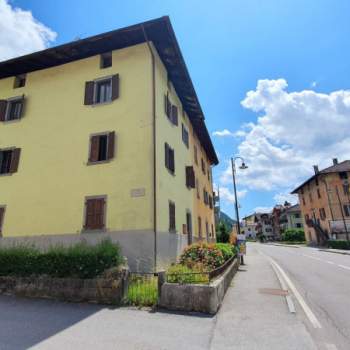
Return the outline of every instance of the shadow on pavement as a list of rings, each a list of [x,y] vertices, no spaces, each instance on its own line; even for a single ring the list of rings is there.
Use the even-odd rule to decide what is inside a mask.
[[[66,303],[52,300],[45,300],[21,298],[1,295],[0,298],[0,350],[21,350],[27,349],[62,331],[107,307],[99,305]]]

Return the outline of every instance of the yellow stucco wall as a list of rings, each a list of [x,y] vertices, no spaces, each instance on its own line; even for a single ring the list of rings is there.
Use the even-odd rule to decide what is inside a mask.
[[[193,219],[193,206],[192,195],[193,189],[186,188],[186,180],[185,167],[191,165],[191,157],[190,148],[186,147],[182,140],[182,122],[189,130],[189,122],[188,118],[182,116],[182,106],[180,101],[172,84],[168,84],[167,72],[163,64],[156,53],[155,55],[156,67],[156,117],[157,121],[156,125],[157,153],[157,222],[157,230],[161,232],[167,232],[169,229],[169,200],[174,202],[176,207],[176,227],[177,233],[182,234],[182,225],[186,223],[186,211],[189,210],[192,214]],[[170,101],[178,107],[178,126],[173,125],[166,116],[164,105],[164,96],[168,91]],[[165,166],[165,141],[175,150],[175,175],[171,174]]]
[[[0,149],[14,146],[22,148],[18,172],[10,176],[0,176],[0,205],[6,205],[2,236],[75,233],[82,229],[85,196],[100,195],[107,195],[107,217],[106,226],[108,230],[125,230],[148,229],[153,228],[152,161],[152,112],[150,56],[146,45],[142,44],[132,47],[114,51],[112,68],[100,69],[99,55],[92,57],[44,70],[28,73],[25,88],[13,89],[13,78],[0,79],[0,100],[24,94],[27,99],[25,116],[19,122],[0,123]],[[85,82],[116,73],[120,76],[120,95],[118,99],[109,104],[93,107],[83,105]],[[87,166],[89,134],[114,130],[116,134],[116,156],[110,163]],[[130,191],[136,188],[145,188],[145,197],[131,198]]]

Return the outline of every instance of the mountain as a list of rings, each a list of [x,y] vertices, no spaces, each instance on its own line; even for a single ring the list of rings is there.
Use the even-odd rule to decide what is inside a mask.
[[[220,211],[220,221],[225,223],[231,230],[234,224],[235,226],[236,220],[234,220],[225,213],[222,211]]]

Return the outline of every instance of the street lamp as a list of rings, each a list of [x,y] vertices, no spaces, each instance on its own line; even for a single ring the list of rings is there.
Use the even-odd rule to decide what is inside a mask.
[[[248,168],[248,167],[245,163],[243,158],[238,156],[234,158],[231,157],[232,176],[233,180],[234,191],[235,201],[236,222],[237,228],[237,234],[241,234],[240,227],[238,202],[237,197],[236,183],[235,178],[236,172],[235,161],[238,159],[242,160],[241,161],[241,165],[238,167],[243,170]],[[244,262],[243,255],[241,255],[241,263],[243,266]]]

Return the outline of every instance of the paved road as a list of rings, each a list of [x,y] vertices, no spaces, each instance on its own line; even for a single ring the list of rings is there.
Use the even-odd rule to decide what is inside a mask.
[[[271,245],[251,244],[250,248],[258,250],[271,257],[280,265],[294,284],[319,321],[322,327],[321,329],[315,329],[307,322],[308,329],[318,344],[328,344],[329,349],[350,350],[350,256],[319,251],[318,249],[305,247],[295,248]]]
[[[228,290],[219,313],[214,317],[192,314],[142,311],[130,308],[111,308],[95,305],[65,303],[47,300],[34,300],[0,296],[0,350],[22,350],[26,349],[39,350],[51,349],[80,350],[100,349],[151,350],[256,350],[350,350],[350,256],[345,256],[321,252],[310,248],[288,248],[256,244],[249,244],[246,265],[241,267]],[[322,329],[314,329],[299,305],[295,301],[297,313],[292,315],[288,310],[285,297],[262,292],[261,288],[281,289],[280,283],[267,256],[271,256],[281,267],[293,282],[322,325]]]

